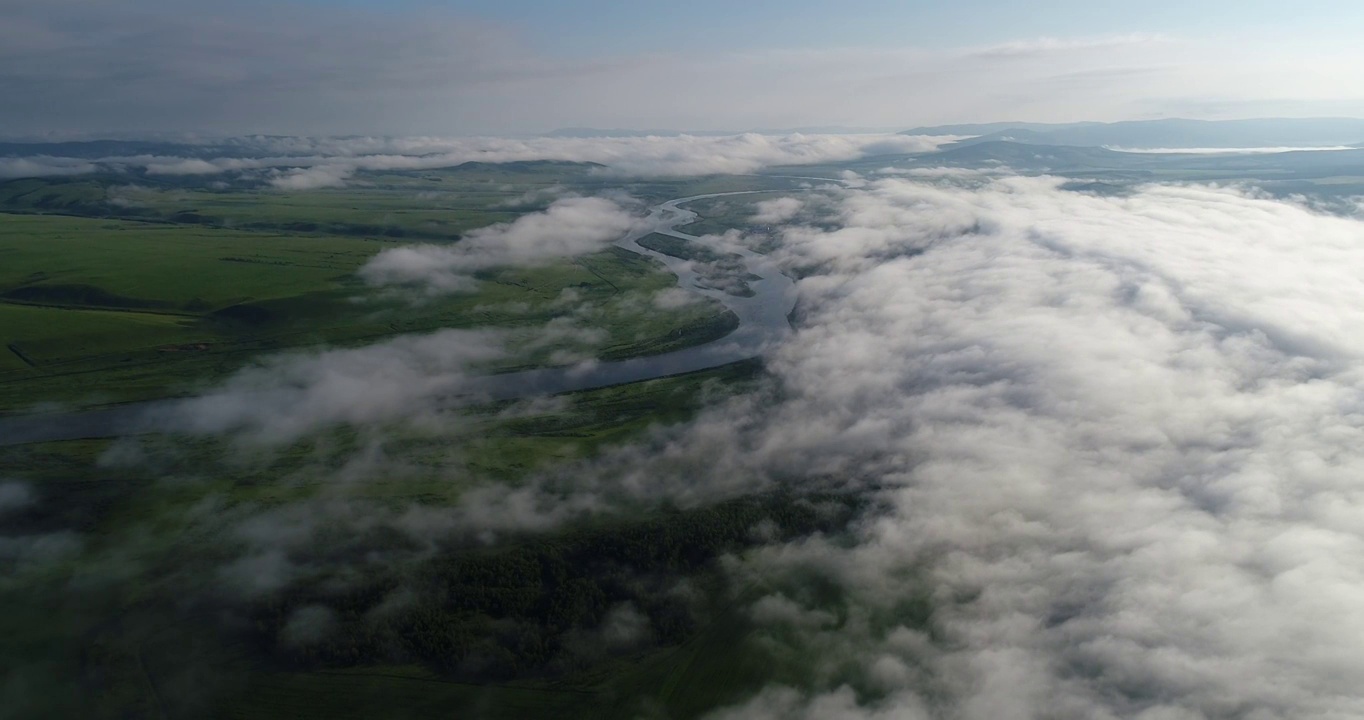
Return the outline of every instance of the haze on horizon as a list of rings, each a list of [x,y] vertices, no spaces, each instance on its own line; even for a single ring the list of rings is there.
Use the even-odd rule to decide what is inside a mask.
[[[0,98],[0,137],[87,137],[113,133],[477,135],[535,134],[561,127],[726,130],[820,126],[897,127],[963,122],[1337,116],[1364,115],[1363,7],[1321,0],[1288,4],[1156,0],[1135,5],[1058,0],[1022,6],[998,0],[943,3],[861,0],[835,5],[817,2],[690,3],[552,2],[545,0],[434,2],[360,0],[221,3],[136,0],[114,4],[94,0],[0,1]]]

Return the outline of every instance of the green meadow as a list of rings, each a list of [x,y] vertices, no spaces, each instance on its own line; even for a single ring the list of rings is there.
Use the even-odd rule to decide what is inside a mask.
[[[649,306],[649,295],[672,286],[676,280],[661,265],[619,249],[537,267],[509,268],[483,273],[477,291],[424,300],[395,296],[365,286],[354,274],[372,256],[397,241],[338,236],[245,231],[203,226],[43,215],[3,215],[0,224],[0,410],[17,411],[44,402],[111,403],[190,393],[231,373],[262,353],[309,347],[356,345],[399,334],[448,328],[493,326],[531,330],[575,311],[608,333],[602,347],[583,350],[611,358],[662,352],[719,337],[733,327],[733,318],[717,303],[697,303],[667,311]],[[542,348],[537,356],[513,357],[503,370],[544,364],[553,348]],[[569,289],[576,299],[572,305],[559,302]]]

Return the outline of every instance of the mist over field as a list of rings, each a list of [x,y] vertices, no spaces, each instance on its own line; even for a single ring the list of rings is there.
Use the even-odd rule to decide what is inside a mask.
[[[1153,0],[1138,8],[899,3],[615,3],[205,2],[0,1],[0,321],[0,718],[415,718],[673,720],[1333,720],[1364,716],[1364,118],[1364,11],[1312,0],[1281,8]]]
[[[505,138],[236,138],[228,144],[211,143],[169,146],[170,150],[203,152],[204,158],[146,155],[75,158],[46,155],[0,158],[0,178],[43,177],[137,171],[152,176],[241,176],[261,179],[279,190],[304,190],[345,186],[357,171],[412,170],[452,167],[468,162],[499,163],[522,161],[553,161],[595,163],[600,176],[611,178],[650,176],[694,176],[721,173],[749,173],[766,166],[834,162],[887,153],[923,152],[955,138],[943,137],[888,135],[791,135],[771,136],[749,133],[730,136],[620,137],[596,139],[564,138],[509,139]],[[243,157],[218,157],[217,153],[233,153]]]
[[[839,613],[778,595],[763,598],[791,608],[772,622],[793,630],[790,652],[818,659],[819,690],[771,690],[727,717],[855,716],[1074,717],[1225,717],[1253,709],[1267,717],[1343,717],[1359,710],[1352,677],[1362,658],[1352,628],[1359,623],[1357,507],[1359,359],[1349,344],[1359,305],[1360,223],[1227,189],[1147,187],[1119,199],[1063,191],[1050,179],[984,179],[944,188],[891,179],[839,194],[840,230],[786,229],[787,262],[823,270],[801,281],[804,322],[772,364],[792,398],[767,412],[735,455],[769,466],[789,465],[862,479],[889,509],[866,520],[852,546],[811,541],[767,549],[735,567],[741,573],[813,572],[836,579],[848,596]],[[871,621],[917,591],[935,599],[928,631],[917,631]]]

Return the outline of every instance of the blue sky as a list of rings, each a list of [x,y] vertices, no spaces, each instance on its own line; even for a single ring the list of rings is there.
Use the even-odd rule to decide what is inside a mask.
[[[630,2],[626,0],[463,0],[443,3],[408,0],[347,0],[353,5],[394,13],[436,8],[496,21],[519,30],[554,50],[587,54],[659,50],[661,45],[682,45],[709,49],[742,46],[770,48],[821,47],[948,47],[998,43],[1025,37],[1142,33],[1213,34],[1242,31],[1281,33],[1286,36],[1356,38],[1364,22],[1364,3],[1345,0],[1294,2],[1255,0],[1043,0],[1035,3],[1012,0],[849,0],[842,2],[826,0],[695,0],[691,2]],[[315,0],[320,5],[336,4]]]
[[[1364,3],[1311,1],[1147,0],[1141,2],[960,0],[948,2],[774,0],[670,2],[511,0],[243,0],[229,4],[207,0],[0,0],[0,96],[21,101],[0,103],[0,135],[118,132],[473,134],[531,134],[565,126],[703,130],[828,126],[893,127],[999,120],[1067,121],[1157,118],[1364,115]]]

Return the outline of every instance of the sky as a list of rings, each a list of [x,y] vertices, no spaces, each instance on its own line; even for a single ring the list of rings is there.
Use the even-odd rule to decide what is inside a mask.
[[[1364,7],[1348,2],[1047,2],[1026,4],[986,0],[951,3],[863,0],[856,2],[634,2],[291,0],[277,3],[140,0],[112,3],[100,0],[0,1],[0,96],[0,135],[9,137],[157,133],[248,134],[522,135],[571,126],[698,130],[748,130],[837,125],[878,128],[1000,120],[1057,121],[1197,117],[1364,115],[1364,77],[1355,71],[1363,59]]]

